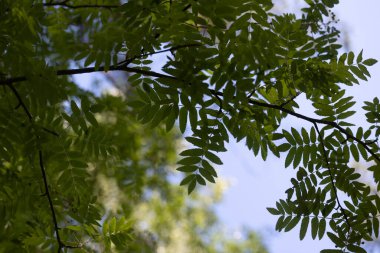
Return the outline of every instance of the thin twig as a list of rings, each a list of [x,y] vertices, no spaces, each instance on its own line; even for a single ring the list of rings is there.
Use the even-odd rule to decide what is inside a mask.
[[[286,101],[281,104],[280,103],[280,107],[284,107],[285,106],[296,99],[301,93],[302,92],[297,92],[296,95],[292,96],[289,100]]]
[[[20,106],[22,107],[28,118],[30,122],[33,122],[33,118],[31,114],[27,108],[20,95],[13,85],[10,83],[11,84],[7,84],[7,85],[11,90],[16,97],[18,101],[18,106],[16,108]]]
[[[219,106],[218,115],[220,115],[222,113],[223,109],[223,102],[222,100],[216,92],[212,92],[210,91],[213,96],[218,100]]]
[[[249,99],[255,94],[256,90],[255,88],[248,94],[247,98]]]
[[[59,233],[58,223],[57,220],[54,207],[50,193],[47,180],[46,173],[44,166],[43,156],[41,148],[40,147],[38,151],[39,157],[39,165],[41,170],[42,178],[43,178],[45,193],[41,196],[46,196],[48,200],[49,204],[49,206],[52,216],[54,227],[55,232],[58,245],[58,253],[62,252],[62,248],[66,247],[66,246],[61,240]],[[28,118],[28,119],[33,125],[34,121],[34,120],[32,115],[23,101],[20,95],[16,89],[12,84],[12,83],[7,84],[7,85],[11,90],[17,99],[19,104],[23,109]],[[54,135],[59,135],[56,133],[46,128],[42,128],[46,131]],[[37,136],[36,136],[39,141],[40,137],[38,134]]]
[[[56,234],[56,238],[58,243],[58,253],[60,253],[61,252],[63,247],[65,247],[65,246],[62,242],[59,234],[59,230],[58,223],[56,217],[54,206],[52,201],[48,185],[45,168],[44,167],[42,152],[43,151],[39,150],[39,163],[44,184],[45,189],[45,193],[49,203],[50,211],[51,211],[54,225],[54,229]]]
[[[183,11],[185,11],[189,9],[192,5],[190,4],[186,5],[182,10]]]
[[[323,155],[326,162],[326,165],[329,175],[336,201],[337,201],[338,206],[340,209],[347,224],[350,228],[352,228],[347,215],[342,205],[341,204],[337,194],[337,191],[330,165],[329,161],[328,160],[328,156],[327,152],[325,148],[324,141],[320,131],[318,127],[318,124],[314,122],[315,123],[313,123],[315,127],[319,137],[323,152]]]
[[[43,6],[48,7],[56,7],[56,6],[60,7],[73,9],[86,8],[104,8],[108,9],[117,8],[121,6],[119,5],[108,5],[90,4],[86,4],[76,5],[68,4],[69,1],[65,0],[66,1],[58,2],[53,2],[51,1],[47,3],[43,3]]]
[[[56,132],[45,127],[42,127],[42,131],[43,129],[44,131],[57,137],[59,137],[59,134]]]
[[[144,57],[162,53],[171,51],[172,52],[182,48],[193,47],[197,47],[202,45],[194,43],[190,44],[174,46],[170,48],[154,52],[146,53],[136,56],[132,57],[120,62],[115,66],[111,66],[108,71],[125,71],[133,73],[138,73],[143,74],[149,76],[166,78],[177,79],[177,78],[166,75],[159,74],[154,72],[142,70],[140,69],[127,67],[127,65],[136,59],[144,58]],[[77,74],[90,73],[101,71],[105,71],[105,68],[103,67],[96,69],[93,66],[88,68],[76,69],[72,69],[60,70],[56,71],[56,75],[59,76],[73,75]],[[10,78],[0,80],[0,85],[5,85],[12,84],[18,82],[26,81],[27,77],[23,76],[18,77]]]
[[[337,129],[341,132],[345,134],[347,138],[354,140],[364,147],[367,151],[368,152],[380,163],[380,157],[373,151],[368,147],[367,143],[366,143],[361,140],[357,138],[335,122],[325,120],[321,119],[312,118],[296,112],[290,110],[277,105],[270,104],[250,99],[249,102],[250,104],[259,106],[278,110],[289,114],[293,116],[307,121],[313,123],[317,123],[327,125]]]
[[[197,43],[199,44],[190,44],[174,46],[170,48],[158,51],[148,53],[144,53],[140,55],[132,57],[118,63],[117,65],[127,65],[137,59],[140,59],[149,56],[166,52],[171,52],[179,50],[177,49],[193,47],[198,47],[202,45],[202,44]]]
[[[106,71],[123,71],[142,74],[148,76],[162,78],[166,78],[175,80],[179,80],[176,77],[158,73],[156,72],[141,69],[137,68],[129,67],[122,65],[124,66],[110,66],[108,70]],[[59,76],[75,75],[80,74],[99,72],[101,72],[105,71],[105,67],[100,67],[97,69],[94,67],[86,67],[88,68],[72,69],[68,69],[60,70],[56,71],[56,75]],[[17,82],[27,81],[28,79],[24,76],[19,76],[21,77],[10,78],[2,80],[0,80],[0,85],[8,85]]]

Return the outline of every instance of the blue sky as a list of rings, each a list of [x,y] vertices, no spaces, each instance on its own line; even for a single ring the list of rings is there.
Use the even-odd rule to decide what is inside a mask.
[[[313,241],[310,236],[299,242],[299,227],[288,233],[279,233],[274,230],[277,219],[266,211],[266,207],[273,206],[278,199],[285,196],[284,192],[290,185],[290,179],[294,174],[294,169],[284,169],[284,159],[279,159],[270,155],[265,163],[260,157],[254,157],[252,153],[245,148],[244,143],[231,142],[227,147],[229,151],[221,155],[225,164],[219,168],[219,175],[230,180],[231,186],[226,192],[224,200],[217,208],[218,213],[222,220],[229,228],[238,229],[244,226],[248,226],[261,232],[271,253],[302,253],[307,252],[311,253],[318,252],[325,248],[334,248],[328,238],[324,237],[321,241],[317,240]],[[379,18],[380,0],[351,1],[347,0],[340,3],[334,10],[338,17],[349,42],[350,50],[357,54],[364,48],[364,58],[374,58],[380,60],[380,52],[378,48],[380,39],[379,31],[380,23]],[[371,100],[376,96],[380,96],[380,63],[369,69],[372,77],[368,82],[361,82],[361,85],[349,88],[346,94],[354,96],[357,102],[356,107],[357,113],[354,117],[354,121],[359,125],[365,125],[365,117],[361,108],[364,100]],[[281,127],[289,130],[291,126],[298,128],[309,125],[290,117]],[[310,114],[309,107],[303,104],[301,112]],[[293,3],[289,7],[298,6]]]

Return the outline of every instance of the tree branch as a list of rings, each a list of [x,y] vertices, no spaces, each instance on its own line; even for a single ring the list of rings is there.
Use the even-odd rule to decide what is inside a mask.
[[[289,100],[286,101],[281,104],[280,103],[280,107],[284,107],[285,106],[296,99],[301,93],[302,92],[297,92],[296,95],[292,96]]]
[[[132,73],[137,73],[153,77],[164,78],[172,79],[175,80],[179,80],[179,79],[173,76],[171,76],[151,71],[141,69],[137,68],[129,67],[128,67],[124,65],[120,66],[112,66],[106,71],[124,71]],[[88,67],[86,68],[74,69],[70,69],[60,70],[56,71],[56,75],[59,76],[75,75],[80,74],[99,72],[104,72],[105,68],[100,66],[97,70],[93,67]],[[0,80],[0,86],[3,85],[9,85],[17,82],[28,81],[27,77],[23,76],[19,76],[21,77],[10,78],[2,80]]]
[[[40,147],[38,151],[39,159],[39,165],[41,170],[41,174],[43,179],[45,193],[42,195],[47,197],[49,204],[49,206],[52,216],[54,227],[55,232],[58,245],[58,253],[62,252],[62,248],[66,247],[66,246],[61,240],[59,233],[59,229],[57,220],[54,207],[50,193],[47,180],[46,171],[44,167],[44,165],[43,156],[42,151]],[[19,104],[23,109],[28,118],[29,122],[34,123],[34,120],[32,115],[26,106],[17,90],[16,89],[12,84],[12,83],[7,84],[7,85],[11,90],[17,99]],[[46,131],[54,135],[58,135],[58,134],[52,131],[45,128],[42,128]],[[37,140],[39,140],[41,136],[37,135]]]
[[[143,70],[137,68],[127,67],[127,65],[133,61],[133,60],[153,55],[171,51],[175,51],[182,48],[195,47],[201,46],[201,44],[193,43],[194,44],[189,44],[174,46],[167,49],[149,53],[147,53],[136,56],[130,58],[118,63],[119,64],[110,67],[107,71],[124,71],[132,73],[138,73],[149,76],[163,78],[168,78],[172,79],[179,80],[178,78],[150,71]],[[93,67],[86,67],[88,68],[57,70],[56,73],[57,76],[62,76],[80,74],[98,72],[106,71],[104,67],[99,67],[97,70]],[[0,85],[7,85],[12,84],[18,82],[27,81],[27,77],[23,76],[22,76],[0,80]]]
[[[45,127],[42,127],[42,131],[43,129],[44,131],[57,137],[59,137],[59,134],[56,132]]]
[[[304,120],[312,123],[316,123],[330,126],[336,129],[345,134],[347,138],[354,140],[361,145],[380,163],[380,157],[373,151],[371,149],[367,143],[357,138],[335,122],[309,117],[299,113],[290,110],[279,105],[270,104],[252,99],[248,99],[250,104],[262,107],[267,108],[275,109],[289,114],[293,116]],[[132,67],[128,67],[124,65],[118,65],[116,66],[112,66],[106,71],[124,71],[132,73],[137,73],[152,77],[165,78],[182,82],[186,82],[186,81],[174,76],[172,76],[155,72]],[[85,68],[75,69],[58,70],[56,73],[57,76],[61,76],[72,75],[105,71],[105,67],[99,67],[97,70],[93,67],[89,67]],[[8,85],[17,82],[26,81],[27,79],[24,75],[19,77],[11,78],[0,80],[0,85]],[[210,93],[223,97],[223,93],[209,88]]]
[[[14,86],[10,83],[6,85],[11,89],[11,90],[17,99],[19,104],[18,105],[16,108],[19,106],[21,106],[26,114],[30,122],[33,122],[33,118],[31,114],[27,108],[20,95]]]
[[[89,4],[73,5],[68,3],[69,1],[70,0],[67,0],[59,2],[54,2],[50,1],[47,3],[43,3],[43,6],[48,7],[50,6],[55,7],[55,6],[67,8],[73,9],[86,8],[104,8],[108,9],[117,8],[121,6],[119,5],[105,5],[93,4]]]
[[[339,130],[341,132],[345,134],[347,138],[354,140],[361,145],[380,163],[380,157],[374,152],[370,148],[367,143],[357,138],[335,122],[319,119],[309,117],[302,114],[298,113],[295,112],[277,105],[270,104],[250,99],[249,102],[251,104],[263,107],[279,110],[283,112],[287,113],[293,116],[304,120],[313,123],[317,123],[327,125]]]
[[[212,92],[210,93],[218,100],[219,106],[218,115],[220,115],[222,113],[223,109],[223,102],[222,100],[219,96],[219,94]]]
[[[133,61],[144,57],[149,56],[166,52],[172,52],[182,48],[197,47],[202,46],[202,44],[198,44],[200,43],[196,44],[189,44],[174,46],[167,49],[162,50],[148,53],[146,53],[136,56],[129,58],[123,61],[118,63],[117,65],[127,65]]]
[[[39,163],[43,180],[45,189],[45,193],[49,203],[49,205],[53,220],[55,233],[56,233],[56,237],[58,244],[58,253],[60,253],[61,252],[63,247],[65,247],[65,246],[61,240],[59,233],[59,229],[54,207],[50,193],[48,186],[47,178],[46,175],[46,171],[44,167],[42,152],[41,148],[38,152],[39,154]]]
[[[338,206],[341,211],[343,215],[344,219],[349,227],[352,228],[347,215],[342,205],[341,204],[337,194],[337,190],[336,187],[332,173],[329,161],[328,160],[328,156],[327,152],[325,148],[324,141],[320,131],[318,127],[318,124],[314,122],[315,123],[313,123],[315,127],[319,137],[321,145],[322,145],[323,155],[326,162],[327,169],[329,173],[330,180],[332,185],[332,187]]]

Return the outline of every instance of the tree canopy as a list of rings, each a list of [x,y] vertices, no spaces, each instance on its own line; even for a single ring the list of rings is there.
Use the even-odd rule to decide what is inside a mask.
[[[376,60],[363,57],[363,51],[342,53],[335,15],[330,11],[339,0],[306,0],[301,15],[273,13],[271,0],[137,0],[123,1],[77,0],[21,1],[3,0],[0,4],[0,137],[1,185],[0,189],[1,241],[4,252],[47,250],[88,252],[130,247],[144,239],[128,219],[136,206],[131,204],[152,195],[152,188],[166,198],[170,191],[165,167],[175,155],[175,128],[176,124],[191,147],[182,151],[176,169],[185,174],[180,184],[185,186],[189,194],[199,186],[214,183],[217,176],[216,166],[223,164],[217,153],[226,151],[225,144],[231,138],[245,142],[248,149],[265,160],[270,153],[276,156],[286,155],[285,167],[293,167],[297,173],[284,197],[267,210],[278,217],[276,230],[288,232],[299,224],[301,241],[309,230],[314,240],[327,235],[337,247],[322,252],[365,252],[361,245],[379,235],[380,191],[380,158],[378,140],[380,133],[380,103],[378,97],[364,103],[369,128],[355,125],[349,118],[355,113],[351,108],[355,103],[355,97],[345,95],[345,88],[370,77],[367,67],[375,64]],[[123,85],[129,89],[122,95],[97,96],[74,81],[74,75],[97,72],[126,73]],[[102,184],[104,176],[117,178],[115,184],[127,190],[119,210],[112,219],[113,212],[101,197],[105,194]],[[349,165],[352,160],[367,162],[378,189],[373,190],[360,180],[360,175]],[[311,124],[308,128],[285,129],[280,125],[286,117],[295,117]],[[297,99],[302,93],[314,109],[314,114],[308,115],[301,113]],[[159,55],[167,56],[164,64],[156,59]]]

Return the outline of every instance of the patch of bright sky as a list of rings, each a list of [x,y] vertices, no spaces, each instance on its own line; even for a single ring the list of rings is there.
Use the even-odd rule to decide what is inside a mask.
[[[326,248],[335,248],[326,235],[321,241],[312,239],[308,230],[308,235],[303,241],[299,241],[299,225],[293,230],[287,233],[274,231],[277,219],[266,211],[266,207],[273,206],[278,199],[286,196],[284,191],[291,186],[289,179],[295,175],[294,169],[284,169],[284,157],[279,159],[272,155],[264,163],[260,156],[256,157],[241,143],[232,142],[227,146],[228,152],[220,155],[225,164],[219,168],[219,174],[224,178],[229,178],[233,184],[226,192],[224,200],[217,208],[218,214],[227,226],[238,229],[245,226],[251,227],[261,233],[267,246],[271,253],[302,253],[307,252],[314,253]],[[377,17],[380,7],[380,0],[368,0],[366,1],[342,1],[334,10],[341,22],[344,34],[348,40],[348,44],[351,50],[357,55],[364,48],[363,58],[374,58],[380,60],[380,51],[378,47],[380,39],[378,28],[380,24]],[[360,81],[361,85],[348,88],[346,95],[354,96],[357,103],[354,108],[358,112],[352,119],[358,126],[366,124],[362,108],[364,100],[371,100],[376,96],[380,96],[380,63],[368,69],[373,77],[367,82]],[[310,128],[310,124],[289,117],[282,126],[285,129],[305,127]],[[301,106],[300,113],[313,114],[307,100],[301,97],[297,100]],[[301,1],[288,1],[289,12],[299,7]]]

